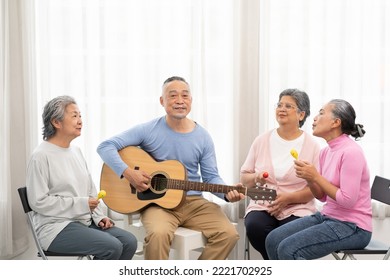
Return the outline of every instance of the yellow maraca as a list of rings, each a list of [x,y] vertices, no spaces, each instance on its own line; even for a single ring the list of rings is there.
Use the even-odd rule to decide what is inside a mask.
[[[298,159],[298,153],[295,149],[291,149],[290,153],[297,161]]]
[[[97,200],[104,198],[106,195],[106,191],[102,190],[98,193],[97,199],[99,199]]]

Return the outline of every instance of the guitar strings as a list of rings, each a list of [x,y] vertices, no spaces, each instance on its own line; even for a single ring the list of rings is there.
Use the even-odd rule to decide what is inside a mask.
[[[209,184],[204,184],[200,182],[182,180],[178,179],[170,179],[165,177],[159,176],[154,176],[152,179],[151,184],[154,189],[160,191],[167,189],[168,187],[171,189],[176,189],[183,190],[186,186],[190,190],[204,191],[225,193],[235,189],[240,192],[239,188],[243,194],[249,195],[253,199],[257,201],[261,200],[270,202],[275,199],[276,195],[276,191],[268,188],[260,187],[252,188],[238,187],[234,187],[221,185]],[[171,182],[171,184],[168,183]]]
[[[214,192],[222,192],[222,193],[234,190],[246,194],[246,187],[232,186],[228,186],[216,184],[209,184],[200,182],[183,180],[179,179],[169,179],[165,177],[157,176],[153,176],[151,183],[152,187],[156,187],[160,189],[165,189],[169,185],[170,189],[171,188],[183,189],[183,186],[188,188],[191,190],[207,191]],[[173,184],[169,184],[170,181]]]

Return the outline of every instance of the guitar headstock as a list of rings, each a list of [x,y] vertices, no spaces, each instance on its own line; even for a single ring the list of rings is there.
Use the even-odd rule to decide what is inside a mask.
[[[247,191],[246,195],[250,197],[253,200],[261,200],[270,202],[271,201],[275,200],[276,196],[276,190],[268,188],[261,186],[254,186],[256,187],[248,188],[247,187]]]

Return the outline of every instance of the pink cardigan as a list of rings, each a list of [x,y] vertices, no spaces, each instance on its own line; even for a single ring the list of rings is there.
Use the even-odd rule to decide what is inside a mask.
[[[302,189],[306,186],[306,181],[296,177],[293,164],[281,181],[276,181],[269,147],[271,134],[272,130],[257,137],[252,144],[245,161],[241,168],[241,173],[253,173],[257,172],[261,173],[266,171],[270,174],[267,180],[267,187],[275,189],[279,193],[295,192]],[[304,140],[299,158],[306,161],[311,162],[318,168],[318,164],[320,147],[318,142],[312,136],[305,132],[304,133]],[[275,218],[281,220],[293,215],[302,217],[316,212],[315,199],[307,203],[290,205],[285,209]],[[246,210],[246,214],[255,210],[259,211],[267,209],[268,202],[256,201],[251,200]]]

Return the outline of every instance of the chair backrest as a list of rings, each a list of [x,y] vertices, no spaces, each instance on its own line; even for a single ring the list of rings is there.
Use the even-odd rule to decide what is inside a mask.
[[[390,180],[379,176],[375,176],[374,181],[372,185],[371,192],[371,198],[386,204],[390,205]]]
[[[39,253],[39,256],[44,259],[47,260],[46,254],[45,253],[40,243],[36,232],[34,227],[32,215],[33,215],[33,212],[30,206],[29,206],[27,194],[27,189],[25,185],[24,187],[22,187],[18,188],[18,191],[21,201],[25,214],[26,213],[29,225],[30,228],[37,248]]]
[[[24,187],[20,187],[18,190],[18,191],[21,201],[25,214],[33,210],[29,206],[27,194],[27,189],[24,185]]]

